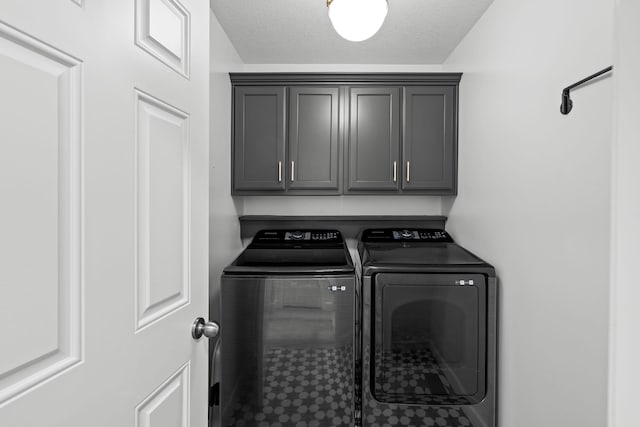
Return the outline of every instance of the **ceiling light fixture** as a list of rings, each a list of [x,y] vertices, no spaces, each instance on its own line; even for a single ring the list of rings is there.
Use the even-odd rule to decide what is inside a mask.
[[[341,36],[347,40],[357,42],[365,40],[373,36],[381,27],[386,17],[388,10],[388,4],[387,0],[327,0],[327,5],[329,17],[336,32]]]

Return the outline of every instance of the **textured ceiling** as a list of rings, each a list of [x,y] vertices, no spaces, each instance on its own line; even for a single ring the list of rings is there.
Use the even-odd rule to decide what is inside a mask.
[[[385,22],[379,32],[368,40],[357,43],[346,41],[335,33],[327,15],[326,0],[210,0],[212,10],[245,63],[306,64],[441,64],[494,0],[389,0],[389,11]]]

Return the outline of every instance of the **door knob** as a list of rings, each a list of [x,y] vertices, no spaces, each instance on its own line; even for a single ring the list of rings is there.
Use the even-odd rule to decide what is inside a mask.
[[[192,337],[195,339],[200,339],[203,335],[208,338],[214,338],[218,335],[220,328],[219,323],[212,321],[205,321],[201,316],[194,321],[192,328]]]

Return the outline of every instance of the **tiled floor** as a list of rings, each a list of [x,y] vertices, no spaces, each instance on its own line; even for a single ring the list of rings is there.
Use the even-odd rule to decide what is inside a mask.
[[[379,405],[375,400],[370,400],[368,406],[365,410],[363,416],[363,427],[393,427],[397,426],[416,427],[472,427],[472,424],[461,408],[455,407],[419,406],[410,407],[406,405]]]
[[[472,424],[462,405],[468,403],[466,399],[450,395],[452,388],[434,355],[426,348],[405,347],[401,349],[396,346],[395,351],[376,354],[376,374],[378,381],[374,387],[377,400],[375,400],[369,391],[365,389],[362,413],[362,427],[368,427],[479,427]],[[429,396],[429,404],[424,403],[426,393],[439,393],[439,396]],[[369,370],[369,361],[365,353],[364,369]],[[377,399],[401,403],[381,402]]]
[[[262,376],[262,393],[258,396],[247,397],[245,401],[237,403],[232,418],[224,424],[228,427],[315,427],[351,426],[353,421],[353,372],[352,349],[318,348],[297,349],[274,347],[266,351],[264,365],[266,369]]]
[[[470,403],[465,397],[458,397],[446,376],[441,364],[427,347],[412,347],[400,348],[396,347],[392,352],[376,353],[375,373],[376,377],[374,388],[376,398],[381,401],[409,403],[424,403],[427,396],[430,404],[453,405],[458,405]]]
[[[232,418],[225,422],[225,427],[344,427],[353,425],[353,363],[351,359],[352,349],[318,348],[295,349],[283,347],[273,347],[266,350],[261,381],[262,394],[245,397],[245,401],[236,403]],[[413,393],[443,393],[438,404],[447,406],[424,405],[382,404],[370,398],[363,409],[363,427],[393,427],[397,426],[420,427],[473,427],[460,405],[466,403],[464,399],[448,396],[451,387],[430,351],[422,349],[377,355],[378,366],[386,367],[378,373],[384,380],[377,391],[378,399],[406,394],[403,398],[404,403],[410,403],[408,397]]]

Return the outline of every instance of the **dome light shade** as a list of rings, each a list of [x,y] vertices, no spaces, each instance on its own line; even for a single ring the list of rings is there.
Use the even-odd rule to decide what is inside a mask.
[[[386,17],[388,10],[388,4],[387,0],[327,0],[328,12],[331,22],[336,32],[341,36],[347,40],[357,42],[365,40],[373,36],[381,27]]]

